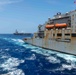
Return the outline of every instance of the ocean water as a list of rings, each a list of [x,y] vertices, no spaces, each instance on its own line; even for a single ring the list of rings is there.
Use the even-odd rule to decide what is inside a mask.
[[[64,54],[57,52],[49,50],[44,49],[37,47],[31,45],[26,43],[22,40],[24,37],[28,37],[27,36],[23,36],[8,34],[0,34],[0,75],[76,75],[76,56]]]

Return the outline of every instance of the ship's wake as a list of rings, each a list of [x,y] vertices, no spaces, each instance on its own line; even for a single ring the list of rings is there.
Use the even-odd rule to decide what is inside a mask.
[[[4,40],[8,41],[10,43],[14,44],[15,47],[17,45],[19,48],[15,48],[14,50],[15,52],[13,53],[16,53],[17,50],[17,54],[20,53],[20,54],[19,58],[18,56],[13,56],[11,53],[11,56],[8,52],[7,55],[7,57],[5,53],[3,57],[3,54],[1,58],[6,59],[1,64],[0,68],[3,68],[3,71],[6,71],[6,74],[15,75],[25,75],[24,70],[26,72],[28,68],[28,73],[26,75],[28,74],[28,75],[32,74],[30,75],[34,75],[33,71],[34,72],[36,72],[34,73],[39,75],[43,74],[46,75],[47,72],[47,75],[51,74],[55,74],[59,73],[58,74],[62,73],[63,75],[66,74],[76,74],[76,56],[70,55],[65,54],[54,51],[44,49],[37,47],[31,45],[26,43],[20,39],[12,39],[4,38]],[[20,67],[20,64],[24,66],[23,68],[25,68],[25,70],[18,67],[19,65]],[[10,51],[10,49],[8,48],[5,50]],[[22,49],[23,48],[19,49],[21,47],[22,47],[24,48]]]

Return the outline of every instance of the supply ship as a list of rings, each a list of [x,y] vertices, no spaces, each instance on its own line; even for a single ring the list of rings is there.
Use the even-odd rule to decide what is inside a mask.
[[[24,38],[24,41],[30,44],[40,47],[51,50],[59,51],[60,52],[69,54],[76,55],[76,10],[72,10],[74,11],[67,12],[63,14],[60,12],[59,11],[56,15],[55,14],[53,18],[48,18],[48,19],[42,26],[41,23],[38,27],[38,30],[36,34],[35,32],[33,38],[27,38],[29,39]]]

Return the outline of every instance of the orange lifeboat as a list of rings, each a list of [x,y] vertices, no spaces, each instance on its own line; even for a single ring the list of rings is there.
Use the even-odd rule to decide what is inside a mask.
[[[67,26],[67,24],[65,23],[61,23],[59,24],[55,24],[55,27],[58,28],[66,28]]]
[[[50,29],[54,28],[54,27],[53,23],[52,25],[48,25],[44,26],[47,28],[45,29]]]

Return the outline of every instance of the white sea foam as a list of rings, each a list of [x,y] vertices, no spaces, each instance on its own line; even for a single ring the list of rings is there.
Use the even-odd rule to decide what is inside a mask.
[[[68,62],[76,62],[76,56],[64,54],[59,53],[56,55],[64,59]]]
[[[65,59],[66,60],[68,61],[66,62],[70,61],[68,62],[72,61],[76,61],[76,56],[74,59],[74,56],[65,54],[60,53],[53,51],[46,50],[41,48],[30,45],[22,44],[25,42],[23,40],[19,39],[10,39],[13,41],[17,44],[21,45],[27,48],[31,48],[32,50],[30,51],[36,52],[36,53],[48,56],[52,54],[57,54],[57,56],[58,56]],[[7,38],[3,38],[7,40],[9,39]],[[39,49],[34,49],[37,48]]]
[[[2,38],[6,40],[9,38]]]
[[[12,58],[8,58],[8,60],[6,60],[3,64],[2,63],[0,67],[2,67],[4,71],[7,70],[8,72],[8,73],[4,75],[24,75],[24,72],[23,74],[22,70],[15,68],[18,66],[19,66],[20,63],[24,63],[24,60],[20,60],[17,58],[10,57]]]
[[[60,63],[60,60],[56,58],[51,56],[51,54],[56,54],[57,56],[62,58],[66,60],[66,62],[71,64],[72,65],[62,64],[62,67],[58,68],[63,70],[66,69],[71,70],[71,69],[76,67],[75,61],[76,63],[76,57],[72,55],[69,55],[60,53],[53,51],[51,51],[37,47],[30,45],[26,44],[22,44],[24,43],[23,40],[17,39],[12,39],[12,41],[19,45],[20,45],[27,48],[31,48],[32,50],[31,51],[35,52],[42,55],[49,56],[45,58],[51,63]],[[35,57],[37,56],[33,55],[29,58],[25,58],[28,60],[35,60],[37,58]]]
[[[0,58],[4,59],[10,57],[10,56],[1,55],[3,56]]]
[[[60,63],[61,61],[55,57],[54,57],[50,54],[56,54],[56,56],[60,57],[66,60],[67,63],[65,64],[61,64],[63,65],[59,68],[53,70],[56,71],[61,70],[59,71],[67,69],[69,70],[74,69],[76,69],[76,56],[65,54],[57,52],[51,51],[48,50],[48,51],[44,49],[38,49],[40,48],[37,49],[32,49],[31,51],[35,52],[42,55],[49,56],[45,58],[47,59],[45,60],[47,60],[51,63]],[[67,64],[68,62],[69,64],[70,65]]]
[[[54,57],[50,54],[55,54],[57,52],[54,53],[53,51],[49,51],[44,49],[38,49],[36,50],[30,50],[32,51],[42,55],[49,56],[45,58],[47,59],[45,60],[47,60],[51,63],[60,63],[60,60],[55,57]]]
[[[19,39],[10,39],[17,44],[23,44],[25,42],[23,40]]]
[[[5,62],[0,66],[4,68],[4,70],[8,70],[15,69],[12,67],[15,67],[19,65],[19,64],[24,62],[24,60],[18,60],[18,58],[14,58],[12,57],[7,60],[5,61],[7,62]]]
[[[24,44],[21,46],[25,46],[24,47],[33,49],[38,48],[29,44]]]
[[[9,40],[16,41],[18,40],[16,39],[10,38],[12,39]]]
[[[56,54],[56,56],[60,57],[66,60],[66,62],[72,64],[76,63],[76,56],[65,54],[57,52],[47,50],[43,49],[41,49],[37,48],[39,49],[34,50],[36,49],[30,50],[32,51],[42,55],[49,56],[47,59],[49,59],[49,62],[55,63],[53,62],[60,63],[60,60],[56,58],[52,57],[51,53],[52,54]],[[75,65],[76,67],[76,64]]]
[[[12,39],[13,41],[21,43],[24,43],[24,41],[20,39]]]
[[[74,62],[74,64],[72,63],[70,64],[61,64],[63,65],[59,68],[53,70],[58,71],[62,71],[66,69],[69,70],[76,69],[76,66]]]
[[[23,40],[19,39],[7,38],[3,38],[6,40],[10,42],[12,42],[18,45],[22,46],[26,48],[30,48],[33,49],[38,48],[40,47],[36,47],[29,44],[24,44],[25,42]]]
[[[46,56],[46,60],[50,61],[49,62],[54,64],[55,63],[60,63],[60,60],[55,57],[51,56],[47,57]]]
[[[62,68],[63,70],[66,69],[70,70],[74,68],[75,69],[76,69],[76,65],[74,64],[69,65],[63,64],[62,63]]]
[[[9,51],[9,48],[6,48],[8,49],[4,49],[7,51]]]
[[[24,58],[27,60],[35,60],[36,58],[35,54],[32,54],[32,56],[28,58]]]
[[[22,39],[15,39],[19,42],[25,43],[24,42]]]
[[[51,70],[51,71],[55,72],[58,71],[62,71],[67,69],[68,70],[76,69],[76,66],[74,62],[74,64],[72,63],[70,64],[61,64],[63,65],[55,69]]]
[[[56,54],[56,52],[51,51],[43,49],[38,49],[40,48],[31,50],[32,51],[42,55],[49,56],[52,54]]]
[[[16,39],[19,41],[17,42],[21,42],[24,43],[24,41],[20,39]]]
[[[10,42],[14,42],[16,44],[21,45],[25,42],[23,40],[19,39],[7,38],[2,38]]]
[[[3,75],[25,75],[22,70],[18,69],[13,71],[12,71],[6,74],[0,74]]]

